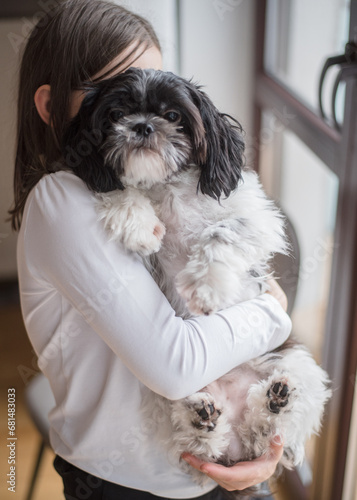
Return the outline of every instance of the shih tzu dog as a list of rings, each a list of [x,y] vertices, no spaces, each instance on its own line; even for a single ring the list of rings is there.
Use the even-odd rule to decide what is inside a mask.
[[[219,112],[205,93],[192,83],[171,73],[131,68],[124,73],[92,85],[88,91],[77,116],[70,123],[63,142],[63,155],[68,167],[97,194],[99,215],[112,238],[120,240],[126,248],[141,254],[156,280],[178,315],[187,318],[197,315],[214,313],[220,309],[257,296],[266,290],[270,261],[274,253],[287,251],[283,217],[263,192],[256,174],[243,168],[244,144],[240,125],[228,116]],[[189,452],[206,461],[214,461],[228,466],[243,460],[249,460],[266,453],[275,434],[281,435],[285,444],[281,465],[290,468],[303,460],[305,440],[311,435],[318,432],[325,404],[330,396],[328,377],[303,346],[290,342],[275,350],[240,366],[195,394],[179,401],[169,401],[159,396],[152,397],[150,401],[161,407],[170,417],[170,448],[179,463],[182,452]],[[181,461],[181,465],[200,483],[205,482],[205,476]],[[249,334],[254,336],[254,324]]]

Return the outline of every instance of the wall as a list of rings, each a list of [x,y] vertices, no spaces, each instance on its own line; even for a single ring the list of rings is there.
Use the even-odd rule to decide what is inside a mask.
[[[6,222],[7,212],[12,202],[13,197],[12,190],[12,184],[14,157],[16,121],[16,89],[19,55],[15,47],[11,43],[11,33],[20,33],[24,23],[20,20],[0,20],[0,55],[1,65],[0,88],[0,128],[1,132],[0,137],[0,279],[4,280],[11,279],[16,275],[16,236],[11,230],[10,224]]]
[[[181,48],[181,74],[201,84],[220,110],[229,114],[240,121],[249,137],[252,133],[253,72],[254,68],[254,22],[255,2],[248,0],[181,0],[180,4]]]
[[[179,72],[184,76],[191,78],[203,85],[219,109],[232,115],[240,121],[249,136],[251,132],[252,120],[252,83],[254,48],[254,2],[249,0],[163,0],[117,0],[118,3],[148,18],[153,24],[159,36],[163,51],[164,61],[164,69]],[[19,57],[19,52],[28,33],[33,25],[33,16],[19,19],[0,20],[0,52],[2,64],[2,71],[0,77],[0,107],[1,111],[0,124],[1,131],[0,150],[0,280],[16,278],[16,235],[11,232],[9,223],[5,222],[6,213],[12,201],[12,183],[15,141],[16,79]]]
[[[114,0],[114,2],[127,8],[149,20],[152,24],[158,36],[162,48],[164,69],[168,71],[177,72],[179,64],[178,59],[178,37],[177,14],[176,0]]]

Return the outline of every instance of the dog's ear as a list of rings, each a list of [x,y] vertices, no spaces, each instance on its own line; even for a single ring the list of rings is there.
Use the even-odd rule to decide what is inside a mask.
[[[97,111],[97,102],[100,96],[100,86],[93,85],[90,89],[86,89],[87,93],[76,116],[69,123],[63,135],[61,148],[63,159],[67,167],[71,169],[73,173],[82,179],[93,192],[106,192],[118,189],[124,189],[123,185],[116,176],[113,169],[106,167],[101,152],[101,146],[107,134],[109,125],[108,118],[104,120]]]
[[[244,145],[242,127],[238,122],[228,115],[220,113],[208,96],[197,87],[189,83],[189,89],[192,99],[200,114],[205,132],[204,140],[197,144],[193,141],[194,148],[193,155],[193,161],[202,168],[198,186],[203,193],[219,200],[222,194],[228,197],[232,190],[237,188],[239,180],[242,178],[241,172],[244,165]]]

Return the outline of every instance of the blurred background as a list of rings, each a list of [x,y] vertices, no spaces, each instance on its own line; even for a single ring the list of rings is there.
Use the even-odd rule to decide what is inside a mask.
[[[357,405],[355,397],[357,353],[356,283],[357,269],[357,0],[118,0],[117,2],[149,19],[157,32],[163,49],[164,69],[176,72],[201,84],[219,109],[238,119],[245,129],[247,166],[258,170],[266,192],[281,206],[294,228],[299,251],[291,270],[279,278],[283,287],[295,282],[293,276],[299,275],[292,318],[296,336],[309,346],[315,357],[328,371],[333,381],[334,396],[326,414],[322,434],[308,443],[306,461],[298,470],[287,473],[275,488],[276,498],[292,500],[357,500]],[[17,290],[16,253],[16,237],[5,218],[11,205],[16,119],[16,90],[19,61],[29,33],[36,23],[58,0],[2,0],[0,8],[0,53],[1,57],[0,96],[1,121],[0,162],[0,411],[1,431],[0,454],[0,497],[25,500],[41,439],[26,409],[24,393],[37,372],[36,358],[28,341],[22,322]],[[17,407],[17,481],[15,494],[8,492],[5,475],[8,471],[6,442],[7,396],[9,387],[16,387]],[[61,500],[61,482],[52,468],[52,451],[47,446],[40,467],[33,498]]]

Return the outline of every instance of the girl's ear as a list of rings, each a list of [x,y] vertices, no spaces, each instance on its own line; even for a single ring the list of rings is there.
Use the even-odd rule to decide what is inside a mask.
[[[46,84],[39,87],[36,91],[34,97],[34,102],[38,113],[42,120],[48,125],[50,125],[50,97],[51,89],[50,85]]]
[[[237,188],[239,180],[242,178],[241,172],[244,165],[244,144],[242,127],[238,122],[228,115],[220,113],[207,95],[196,87],[196,92],[191,94],[201,116],[205,132],[205,141],[194,153],[193,161],[201,167],[201,173],[198,186],[203,193],[219,200],[222,194],[228,197],[232,190]]]

